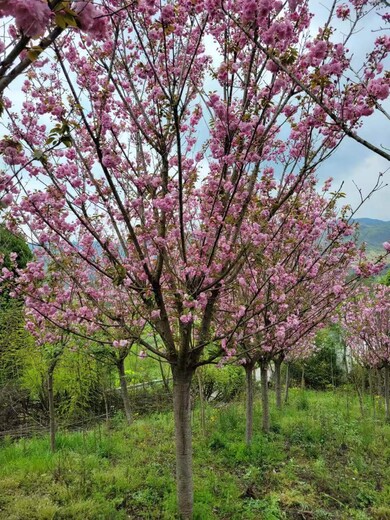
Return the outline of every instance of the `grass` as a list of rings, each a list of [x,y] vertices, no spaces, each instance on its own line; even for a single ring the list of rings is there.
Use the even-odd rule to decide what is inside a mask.
[[[357,402],[342,392],[301,392],[297,390],[291,394],[291,403],[281,412],[271,408],[272,432],[267,436],[260,433],[260,409],[256,409],[255,435],[251,448],[243,443],[245,418],[242,402],[207,409],[207,436],[200,431],[198,410],[194,410],[195,519],[264,520],[390,520],[390,427],[380,420],[380,409],[375,422],[371,417],[361,418]],[[16,441],[4,440],[0,446],[0,519],[15,520],[69,520],[174,519],[176,506],[174,473],[175,469],[172,416],[168,412],[139,419],[129,428],[119,422],[111,429],[102,426],[87,432],[64,433],[58,434],[58,450],[54,455],[50,453],[48,439],[40,437]],[[370,402],[366,402],[366,412],[368,416]]]

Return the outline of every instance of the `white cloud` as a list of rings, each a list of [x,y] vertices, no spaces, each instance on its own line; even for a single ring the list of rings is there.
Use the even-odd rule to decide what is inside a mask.
[[[343,177],[344,184],[342,190],[346,194],[346,198],[342,201],[350,204],[355,210],[361,202],[361,196],[364,198],[369,195],[377,183],[378,175],[382,173],[381,182],[383,186],[381,189],[371,194],[369,198],[356,213],[355,217],[366,217],[384,220],[390,220],[390,171],[388,162],[377,155],[371,154],[363,159],[360,164],[351,166],[344,172]],[[337,185],[338,179],[335,183],[335,188]]]

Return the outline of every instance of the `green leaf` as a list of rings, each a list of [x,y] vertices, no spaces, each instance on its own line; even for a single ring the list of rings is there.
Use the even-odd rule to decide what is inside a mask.
[[[41,47],[35,46],[37,47],[32,47],[28,50],[27,55],[27,56],[31,62],[34,62],[40,55],[43,49]]]
[[[56,13],[55,16],[55,21],[56,25],[60,27],[61,29],[65,29],[67,27],[67,23],[65,17],[66,16],[61,13]]]
[[[77,28],[78,26],[77,22],[75,18],[76,17],[69,13],[66,13],[64,16],[64,18],[66,22],[67,26],[75,27]]]
[[[119,286],[122,285],[123,281],[125,280],[126,276],[127,273],[125,268],[121,265],[119,264],[115,266],[116,273],[114,279],[113,278],[113,283],[115,286]]]
[[[72,140],[70,136],[65,136],[61,138],[60,141],[61,142],[68,148],[70,148],[72,145]]]
[[[54,11],[56,12],[60,11],[64,9],[67,10],[69,7],[69,1],[64,1],[60,2],[55,6]]]
[[[39,149],[35,149],[37,150],[34,150],[34,155],[33,153],[34,158],[38,159],[38,160],[42,158],[44,155],[43,151]]]

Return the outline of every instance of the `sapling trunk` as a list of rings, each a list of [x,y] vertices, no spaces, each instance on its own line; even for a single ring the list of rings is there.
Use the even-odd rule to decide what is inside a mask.
[[[304,390],[305,388],[305,367],[306,366],[302,365],[301,374],[301,389]]]
[[[260,362],[261,377],[261,386],[262,408],[262,429],[264,433],[269,433],[270,427],[269,400],[268,385],[267,375],[268,362]]]
[[[166,392],[170,394],[171,390],[169,386],[169,371],[167,376],[166,373],[165,375],[163,364],[160,358],[159,357],[159,362],[160,372],[164,387]]]
[[[362,390],[362,389],[357,382],[355,385],[355,387],[357,392],[359,403],[360,412],[362,417],[364,417],[365,414],[363,397]]]
[[[348,382],[349,370],[347,356],[347,347],[346,343],[344,343],[343,356],[343,360],[345,372],[345,377],[347,382]]]
[[[123,401],[125,415],[127,424],[131,425],[132,419],[131,406],[128,391],[125,369],[125,364],[124,359],[118,359],[117,366],[119,374],[121,392],[121,396]]]
[[[382,375],[380,369],[376,368],[376,372],[377,388],[377,392],[379,396],[383,396],[383,392]]]
[[[198,369],[197,373],[198,383],[199,398],[200,408],[200,414],[201,430],[204,437],[206,434],[206,423],[205,404],[203,387],[203,383],[201,373],[201,369]]]
[[[363,418],[364,416],[364,405],[362,392],[362,388],[361,381],[359,381],[357,376],[356,371],[352,373],[351,374],[351,380],[358,396],[360,412],[362,416]],[[362,375],[362,373],[359,374]]]
[[[253,365],[244,365],[245,370],[246,374],[246,434],[245,436],[247,445],[251,444],[253,435]]]
[[[368,369],[369,387],[369,391],[372,405],[373,413],[373,418],[375,421],[376,415],[376,411],[375,396],[375,392],[373,378],[373,370],[370,366]]]
[[[390,366],[386,364],[384,368],[384,386],[385,408],[385,416],[386,422],[390,422],[390,399],[389,386]]]
[[[279,410],[282,408],[282,395],[281,374],[281,368],[282,360],[277,358],[274,362],[275,366],[275,389],[276,401],[276,405]]]
[[[287,404],[288,402],[289,394],[290,376],[290,364],[288,361],[286,364],[286,373],[285,388],[285,392],[284,403]]]
[[[105,409],[105,413],[106,425],[108,426],[110,425],[110,421],[109,406],[106,392],[103,388],[103,392],[102,392],[104,404]]]
[[[54,374],[55,364],[50,364],[48,371],[48,378],[47,382],[48,388],[48,398],[49,418],[50,440],[50,449],[54,454],[56,447],[56,425],[55,416],[54,393],[54,387],[53,389],[54,381]]]
[[[181,520],[191,520],[193,515],[193,485],[192,462],[192,442],[191,419],[190,389],[193,372],[188,370],[179,370],[181,369],[173,365],[172,369],[173,379],[173,397],[176,449],[176,468],[177,490],[177,496],[179,516]]]

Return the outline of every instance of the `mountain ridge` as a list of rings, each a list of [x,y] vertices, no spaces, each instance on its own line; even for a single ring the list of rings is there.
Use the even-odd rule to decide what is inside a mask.
[[[366,217],[356,218],[353,220],[359,224],[359,242],[366,242],[368,251],[379,252],[383,252],[383,242],[390,241],[390,221],[385,221],[378,219],[374,219]]]

